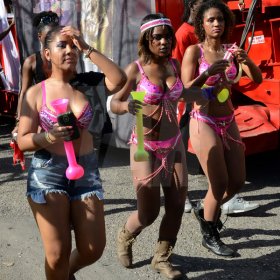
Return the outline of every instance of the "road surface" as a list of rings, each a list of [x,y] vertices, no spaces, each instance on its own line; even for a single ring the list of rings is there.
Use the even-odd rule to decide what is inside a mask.
[[[216,256],[206,250],[201,244],[201,238],[198,224],[192,214],[184,214],[182,224],[174,252],[173,263],[181,267],[186,279],[207,280],[225,279],[250,280],[280,280],[280,230],[279,226],[280,202],[280,175],[279,152],[275,151],[247,158],[247,180],[241,195],[251,201],[256,201],[260,203],[261,207],[245,214],[227,217],[223,215],[222,219],[225,223],[226,228],[222,233],[223,241],[239,251],[240,257],[229,259]],[[0,280],[39,280],[44,279],[44,258],[42,245],[38,231],[25,198],[26,178],[26,171],[22,172],[19,166],[12,166],[12,152],[9,146],[10,134],[12,126],[5,120],[0,123]],[[108,147],[101,152],[100,169],[106,194],[105,204],[107,241],[106,248],[102,257],[98,262],[77,273],[76,278],[80,280],[112,280],[129,279],[133,280],[162,279],[150,269],[150,263],[153,252],[163,208],[156,222],[141,233],[133,248],[135,265],[133,269],[124,269],[117,262],[115,248],[116,233],[119,226],[123,224],[131,211],[136,207],[129,166],[129,154],[127,150]],[[189,174],[189,187],[191,200],[196,200],[202,198],[207,187],[205,176],[201,174],[197,175]],[[199,169],[191,156],[188,165],[193,174]],[[31,154],[26,154],[27,166],[29,165]]]

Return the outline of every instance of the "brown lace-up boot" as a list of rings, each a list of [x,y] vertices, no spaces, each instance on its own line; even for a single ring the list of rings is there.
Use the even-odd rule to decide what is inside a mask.
[[[175,244],[175,242],[165,241],[158,241],[157,248],[154,256],[151,263],[152,268],[162,275],[163,276],[169,279],[178,279],[182,277],[182,273],[178,270],[173,267],[169,260],[170,257]]]
[[[131,234],[124,226],[119,229],[117,239],[117,253],[119,261],[123,266],[127,268],[131,268],[132,266],[133,257],[132,252],[132,246],[140,232],[135,234]]]

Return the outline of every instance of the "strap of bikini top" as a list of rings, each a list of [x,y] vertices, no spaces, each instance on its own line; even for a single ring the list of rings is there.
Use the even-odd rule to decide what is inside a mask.
[[[135,62],[137,65],[141,74],[144,75],[145,75],[145,73],[139,61],[140,60],[136,60]]]
[[[41,82],[42,94],[42,100],[43,104],[41,105],[45,105],[46,103],[46,91],[45,84],[45,80]]]
[[[204,58],[204,52],[203,48],[201,44],[197,44],[200,50],[200,57],[203,58]]]
[[[169,60],[173,68],[174,72],[177,78],[178,74],[177,69],[174,61],[171,57]]]

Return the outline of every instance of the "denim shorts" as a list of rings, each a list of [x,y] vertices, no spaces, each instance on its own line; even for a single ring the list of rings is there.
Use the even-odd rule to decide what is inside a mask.
[[[67,156],[62,156],[54,155],[43,149],[35,152],[32,159],[28,173],[27,184],[27,190],[26,195],[31,197],[34,202],[42,204],[46,203],[45,195],[49,193],[55,193],[64,194],[68,196],[70,200],[78,199],[83,200],[91,196],[96,195],[102,201],[104,191],[103,191],[98,165],[97,157],[95,152],[81,156],[77,158],[77,163],[84,168],[84,175],[80,179],[72,180],[67,179],[65,172],[68,166]]]

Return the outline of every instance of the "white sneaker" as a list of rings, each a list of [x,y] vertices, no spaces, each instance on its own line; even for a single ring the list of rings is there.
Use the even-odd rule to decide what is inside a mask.
[[[188,197],[187,197],[185,202],[185,206],[184,210],[186,213],[190,213],[193,207]]]
[[[250,202],[247,201],[237,195],[234,196],[234,197],[227,202],[222,205],[221,210],[222,208],[222,213],[227,215],[230,214],[238,213],[242,213],[253,210],[259,207],[260,206],[258,203]]]

